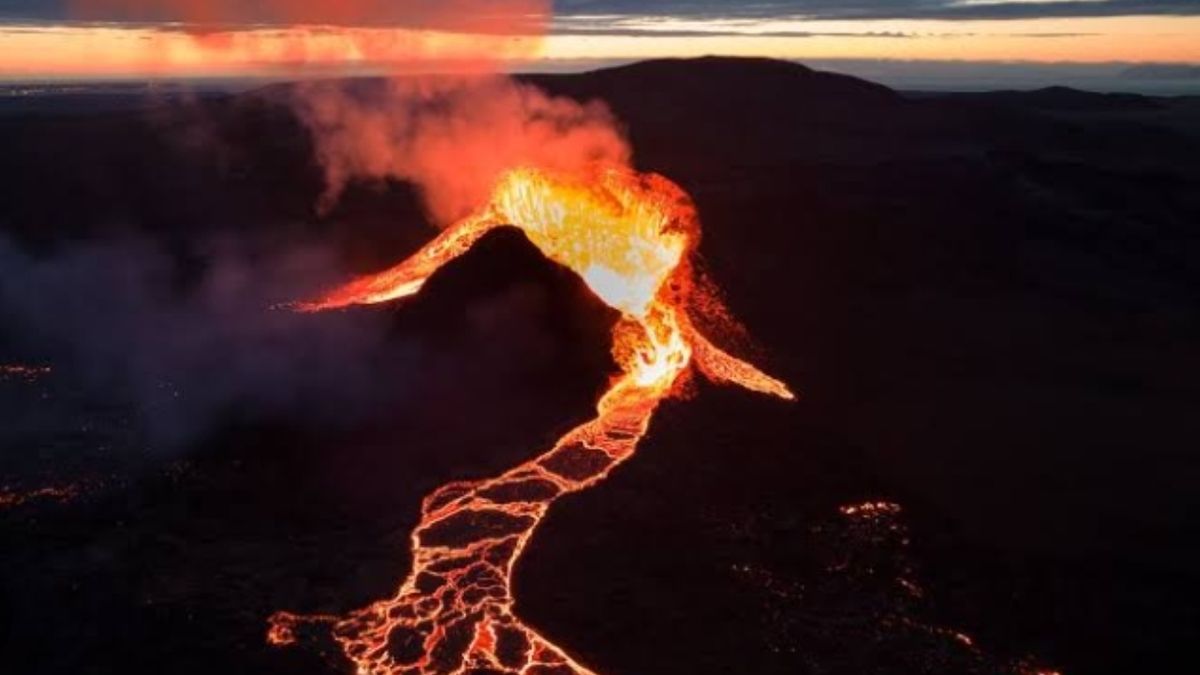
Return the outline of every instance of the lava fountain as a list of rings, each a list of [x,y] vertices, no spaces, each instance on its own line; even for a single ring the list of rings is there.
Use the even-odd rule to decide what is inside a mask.
[[[785,384],[723,351],[698,332],[688,308],[720,306],[694,283],[691,258],[700,237],[699,222],[690,198],[669,179],[606,166],[583,178],[527,169],[512,170],[500,179],[487,206],[448,229],[409,259],[382,273],[359,279],[298,309],[312,311],[386,302],[413,295],[438,268],[462,254],[490,230],[508,224],[519,228],[547,257],[575,271],[601,300],[621,313],[613,332],[613,355],[620,370],[597,405],[597,417],[569,431],[547,452],[495,478],[446,484],[424,499],[419,525],[411,535],[413,568],[396,595],[344,616],[301,616],[281,611],[271,618],[268,640],[277,646],[295,642],[302,624],[326,624],[360,675],[415,675],[489,673],[520,675],[581,675],[593,673],[517,618],[511,586],[513,567],[551,505],[558,497],[596,485],[635,452],[659,403],[678,390],[683,375],[693,365],[709,379],[790,400],[795,397]]]

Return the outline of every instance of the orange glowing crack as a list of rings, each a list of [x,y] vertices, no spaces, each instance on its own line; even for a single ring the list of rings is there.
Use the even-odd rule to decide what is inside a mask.
[[[37,366],[21,364],[0,364],[0,380],[22,380],[26,382],[33,382],[50,374],[53,370],[48,366]]]
[[[66,503],[72,501],[80,495],[82,489],[77,485],[64,485],[62,486],[51,486],[23,491],[4,487],[0,489],[0,509],[13,509],[35,501],[52,501],[60,503]]]
[[[689,294],[697,292],[688,262],[701,230],[688,195],[665,178],[606,167],[585,180],[556,176],[530,169],[513,170],[500,180],[488,205],[476,214],[451,227],[408,260],[384,272],[355,281],[299,309],[313,311],[394,300],[416,293],[434,271],[470,249],[487,231],[503,225],[518,226],[547,257],[577,272],[598,297],[622,314],[613,331],[613,354],[621,371],[597,405],[597,417],[567,433],[546,453],[493,479],[448,483],[423,500],[420,523],[412,535],[413,568],[396,595],[344,616],[301,616],[281,611],[271,618],[267,640],[276,645],[292,644],[304,624],[327,624],[359,675],[422,675],[484,672],[517,675],[581,675],[593,673],[517,618],[511,587],[513,567],[551,505],[561,496],[596,485],[635,452],[659,403],[671,395],[691,365],[714,382],[732,384],[789,400],[795,398],[785,384],[723,351],[699,333],[688,314]]]

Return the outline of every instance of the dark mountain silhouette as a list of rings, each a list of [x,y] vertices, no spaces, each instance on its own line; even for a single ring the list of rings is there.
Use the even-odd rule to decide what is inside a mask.
[[[675,154],[688,153],[688,161],[725,166],[791,157],[854,156],[881,158],[909,148],[916,141],[896,132],[892,124],[903,125],[908,132],[922,135],[922,120],[911,118],[910,108],[900,96],[885,87],[846,76],[815,71],[800,65],[772,60],[711,58],[685,61],[672,60],[650,61],[578,76],[536,76],[527,79],[552,92],[578,98],[598,98],[607,102],[628,125],[635,148],[643,156],[665,151]],[[878,124],[885,117],[891,124]]]
[[[772,60],[712,59],[649,62],[590,73],[522,78],[557,94],[607,101],[629,131],[639,168],[666,173],[694,195],[704,222],[703,263],[760,344],[764,365],[803,393],[790,407],[703,385],[697,400],[664,409],[641,455],[603,487],[563,501],[516,574],[523,612],[556,641],[608,673],[993,673],[1032,653],[1066,674],[1181,672],[1195,629],[1200,556],[1196,402],[1200,399],[1200,237],[1200,127],[1195,99],[1112,96],[1071,90],[906,96],[860,80]],[[41,645],[16,672],[153,667],[192,671],[314,672],[312,658],[261,647],[262,615],[277,608],[341,612],[394,589],[417,496],[455,471],[478,475],[505,459],[531,452],[580,415],[606,371],[597,336],[607,317],[513,232],[505,232],[429,284],[437,299],[396,308],[396,339],[439,345],[472,364],[417,407],[354,438],[290,430],[227,430],[188,472],[184,500],[166,479],[148,479],[80,513],[55,511],[39,536],[22,516],[0,522],[19,557],[0,577],[14,644]],[[303,128],[272,90],[85,116],[39,111],[0,117],[0,228],[25,252],[46,258],[81,241],[134,233],[152,239],[201,274],[197,239],[235,233],[330,242],[350,270],[377,269],[412,251],[430,235],[413,189],[402,184],[355,184],[332,214],[314,214],[322,179]],[[505,351],[471,361],[490,342],[516,350],[533,322],[547,352],[525,351],[518,362],[537,382],[506,398],[494,417],[470,415],[502,379]],[[839,521],[837,506],[869,498],[905,506],[907,554],[889,533]],[[924,579],[921,603],[896,590],[897,570]],[[314,465],[302,496],[295,495],[296,452]],[[479,318],[478,304],[489,308],[485,332],[450,339]],[[936,626],[970,633],[981,651],[967,649]],[[348,486],[360,479],[372,487],[360,502]],[[89,589],[80,601],[65,578]],[[133,573],[144,545],[146,574]],[[408,428],[401,450],[390,433]],[[554,394],[568,375],[577,388]],[[495,456],[479,451],[496,435]]]

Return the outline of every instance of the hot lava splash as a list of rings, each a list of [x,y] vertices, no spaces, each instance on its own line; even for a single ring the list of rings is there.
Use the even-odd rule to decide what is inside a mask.
[[[420,523],[412,535],[413,569],[395,596],[343,617],[304,617],[282,612],[272,617],[268,638],[273,644],[291,644],[303,624],[326,624],[360,675],[418,675],[450,673],[502,673],[528,675],[568,675],[592,673],[516,617],[511,584],[513,566],[556,498],[595,485],[633,454],[659,403],[675,392],[692,363],[708,378],[790,400],[794,397],[785,384],[719,349],[697,331],[689,313],[716,306],[717,300],[696,289],[690,258],[701,234],[694,207],[684,191],[660,176],[636,174],[625,169],[602,168],[584,181],[529,169],[513,170],[500,180],[487,207],[447,230],[408,260],[386,271],[353,282],[300,309],[311,311],[385,302],[415,294],[435,270],[466,251],[489,230],[506,225],[518,226],[547,257],[577,272],[599,298],[622,314],[613,331],[613,353],[620,370],[598,404],[596,418],[568,432],[546,453],[493,479],[450,483],[423,501]]]

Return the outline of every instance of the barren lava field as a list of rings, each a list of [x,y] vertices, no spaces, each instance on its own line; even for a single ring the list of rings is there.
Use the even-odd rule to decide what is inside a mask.
[[[519,619],[585,667],[607,675],[1183,673],[1200,625],[1197,428],[1200,261],[1200,101],[1058,90],[922,95],[768,60],[652,61],[588,74],[524,78],[553,94],[606,101],[630,138],[637,170],[665,174],[692,197],[704,228],[696,261],[746,331],[728,346],[799,394],[794,403],[691,377],[687,396],[661,400],[636,453],[599,485],[557,498],[511,576]],[[620,365],[611,354],[615,307],[521,228],[499,226],[431,274],[418,294],[398,302],[305,315],[282,306],[406,259],[434,235],[412,187],[400,182],[355,183],[328,213],[313,209],[323,181],[310,140],[279,85],[244,93],[156,99],[120,92],[81,106],[73,93],[0,104],[0,453],[0,666],[8,673],[337,673],[352,667],[328,629],[301,624],[290,648],[267,644],[268,619],[278,611],[339,617],[393,595],[408,572],[422,498],[450,482],[493,477],[531,460],[589,418]],[[400,656],[413,647],[396,637],[385,647]],[[378,81],[348,83],[367,96]]]

